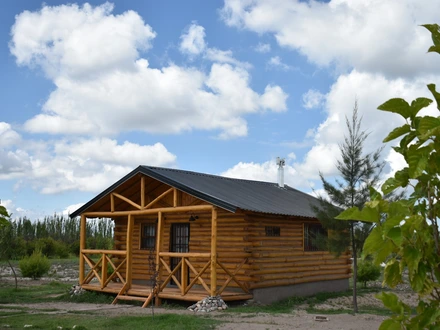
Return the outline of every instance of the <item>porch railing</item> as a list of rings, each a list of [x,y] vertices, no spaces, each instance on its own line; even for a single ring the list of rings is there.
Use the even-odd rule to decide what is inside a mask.
[[[182,295],[186,295],[193,286],[198,282],[208,293],[215,292],[215,295],[220,295],[232,280],[237,283],[237,284],[244,292],[249,293],[247,286],[236,278],[237,273],[242,267],[246,263],[247,259],[244,259],[231,273],[217,258],[215,267],[220,266],[228,276],[224,283],[218,291],[217,288],[210,288],[202,277],[202,275],[211,267],[211,253],[193,253],[189,252],[185,253],[171,252],[159,252],[160,268],[165,270],[167,276],[163,282],[159,285],[159,292],[165,288],[172,279],[180,290]],[[190,262],[190,258],[208,259],[203,264],[200,270],[197,270],[195,266]],[[167,262],[166,258],[175,258],[180,259],[176,266],[172,270],[170,260]],[[175,275],[180,271],[180,279]],[[189,277],[192,280],[189,282]]]
[[[210,287],[202,277],[205,273],[209,274],[212,262],[211,253],[199,253],[159,252],[159,278],[162,278],[161,272],[165,271],[166,280],[158,282],[157,292],[162,292],[172,279],[180,291],[182,295],[186,295],[193,286],[198,283],[205,289],[208,294],[214,293],[219,296],[233,280],[244,292],[249,293],[248,287],[242,282],[237,279],[237,275],[240,270],[247,261],[247,258],[237,265],[233,271],[230,270],[216,258],[216,269],[221,269],[226,273],[227,277],[224,283],[219,289]],[[90,268],[81,284],[88,284],[96,277],[102,290],[108,285],[110,281],[118,279],[122,286],[121,292],[132,286],[126,280],[130,265],[127,265],[127,252],[123,250],[104,250],[82,249],[81,257]],[[194,261],[189,261],[195,259],[206,259],[202,263],[202,268],[194,266]],[[179,259],[175,267],[171,266],[171,258]],[[109,266],[111,266],[113,271],[108,273]],[[98,260],[92,256],[100,255]],[[125,265],[125,275],[122,270]],[[180,276],[176,275],[180,272]]]
[[[125,286],[126,282],[125,277],[121,273],[121,269],[126,265],[127,257],[127,252],[119,250],[104,250],[82,249],[81,256],[90,268],[89,272],[85,276],[83,282],[79,284],[89,284],[93,278],[96,278],[100,284],[101,289],[105,288],[111,280],[118,279]],[[95,261],[92,255],[96,255],[100,255],[98,261]],[[110,264],[112,271],[109,275],[108,268]],[[117,262],[114,261],[115,257],[118,257]]]

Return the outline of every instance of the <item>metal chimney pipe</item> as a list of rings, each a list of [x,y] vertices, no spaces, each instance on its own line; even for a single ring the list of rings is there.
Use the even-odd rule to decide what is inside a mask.
[[[278,185],[280,188],[284,188],[284,171],[285,159],[283,158],[277,157],[276,162],[276,163],[279,167],[278,168]]]

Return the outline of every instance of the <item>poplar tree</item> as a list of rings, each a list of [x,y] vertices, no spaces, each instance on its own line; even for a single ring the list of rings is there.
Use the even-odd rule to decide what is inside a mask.
[[[351,247],[353,262],[353,312],[358,312],[356,287],[357,279],[357,258],[363,244],[362,237],[367,237],[364,233],[369,231],[371,225],[357,221],[341,221],[334,218],[342,211],[354,207],[361,208],[369,199],[369,188],[377,185],[385,162],[379,161],[381,148],[371,153],[364,153],[364,145],[369,133],[361,129],[362,117],[359,117],[357,101],[355,101],[351,120],[346,117],[346,126],[349,134],[344,137],[344,141],[339,147],[341,154],[341,158],[336,164],[340,177],[335,179],[335,183],[330,182],[320,173],[323,188],[328,197],[319,197],[321,204],[319,208],[314,207],[316,216],[328,233],[327,237],[317,237],[317,243],[334,254],[339,255]]]

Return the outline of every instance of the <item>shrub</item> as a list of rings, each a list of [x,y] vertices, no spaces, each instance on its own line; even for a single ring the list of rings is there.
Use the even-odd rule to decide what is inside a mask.
[[[29,277],[35,279],[41,278],[45,274],[49,271],[50,267],[50,262],[47,257],[42,254],[41,250],[35,249],[31,256],[23,258],[19,261],[19,265],[21,272],[24,277]]]
[[[61,259],[64,259],[69,258],[70,253],[69,248],[65,243],[57,241],[55,241],[56,245],[55,243],[56,256]]]
[[[358,265],[358,269],[357,278],[358,282],[364,283],[364,287],[366,287],[367,282],[376,280],[380,277],[381,273],[381,267],[373,264],[371,261],[363,260],[365,261],[361,261]]]
[[[39,239],[36,243],[36,249],[40,250],[44,256],[48,257],[55,257],[57,254],[57,243],[53,238],[49,237],[47,238],[43,238]]]

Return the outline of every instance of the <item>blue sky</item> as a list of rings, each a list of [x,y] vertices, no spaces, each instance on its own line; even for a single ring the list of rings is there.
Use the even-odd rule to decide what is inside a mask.
[[[379,112],[376,108],[389,98],[399,96],[408,100],[428,95],[425,84],[438,81],[440,70],[438,58],[425,52],[431,43],[429,33],[418,25],[437,22],[440,4],[437,0],[348,1],[342,0],[328,2],[287,0],[180,1],[96,1],[69,3],[61,1],[19,1],[2,2],[0,14],[1,107],[0,126],[0,201],[13,215],[37,219],[47,215],[71,212],[140,164],[177,168],[215,174],[266,181],[276,181],[276,156],[286,158],[285,183],[307,192],[321,191],[318,175],[320,170],[327,178],[336,175],[335,163],[339,156],[338,146],[345,134],[345,116],[350,116],[356,99],[363,118],[363,127],[371,134],[365,146],[367,152],[378,148],[387,132],[401,123],[396,116]],[[388,164],[383,174],[385,178],[404,165],[388,144],[381,155]]]

